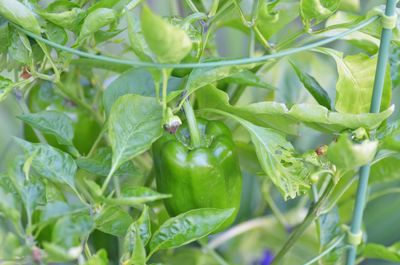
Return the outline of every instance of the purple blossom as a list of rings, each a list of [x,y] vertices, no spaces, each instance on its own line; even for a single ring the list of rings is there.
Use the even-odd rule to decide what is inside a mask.
[[[263,254],[258,264],[261,265],[270,265],[272,262],[274,258],[273,252],[268,249],[267,249],[265,250],[264,250]]]

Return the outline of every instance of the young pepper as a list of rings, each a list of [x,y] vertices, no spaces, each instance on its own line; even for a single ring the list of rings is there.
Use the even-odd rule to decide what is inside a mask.
[[[237,154],[230,130],[221,122],[196,118],[187,114],[187,119],[175,134],[164,133],[166,134],[153,144],[153,154],[157,186],[158,191],[164,193],[173,195],[164,201],[168,213],[173,216],[198,208],[235,208],[234,214],[221,226],[219,231],[230,225],[234,220],[240,205],[242,178]]]

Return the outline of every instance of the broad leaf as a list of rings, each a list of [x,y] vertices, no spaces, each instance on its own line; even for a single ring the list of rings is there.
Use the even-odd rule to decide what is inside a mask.
[[[40,218],[41,222],[48,222],[67,215],[70,215],[86,211],[88,211],[88,208],[82,205],[70,204],[67,203],[62,201],[55,201],[46,204],[41,211],[41,213]]]
[[[0,213],[14,223],[20,225],[20,220],[21,216],[20,211],[18,205],[18,199],[12,194],[5,191],[4,191],[2,187],[0,187],[0,199],[1,197],[0,204]]]
[[[378,131],[378,138],[380,141],[380,148],[385,149],[393,150],[396,151],[400,151],[400,120],[398,120],[394,122],[381,127]]]
[[[89,37],[103,27],[110,24],[115,21],[116,17],[115,11],[113,9],[103,8],[99,8],[89,13],[86,17],[81,28],[77,42],[78,45],[82,44],[82,43],[85,39]]]
[[[331,144],[328,149],[327,156],[328,159],[339,168],[347,170],[348,169],[355,169],[359,167],[367,164],[373,160],[377,150],[378,145],[378,141],[365,141],[359,144],[353,142],[347,137],[349,136],[345,134],[340,136],[337,142]]]
[[[159,228],[154,234],[150,242],[150,249],[152,253],[160,249],[165,249],[178,247],[202,238],[210,234],[217,229],[231,216],[235,209],[221,209],[204,208],[192,210],[169,219],[159,227]]]
[[[315,19],[317,23],[333,14],[339,7],[341,1],[339,0],[301,0],[300,3],[300,13],[302,17],[303,21],[307,28],[311,25],[310,24],[311,20]]]
[[[261,80],[256,74],[249,70],[244,70],[229,76],[223,79],[222,78],[222,82],[233,83],[246,86],[251,86],[263,88],[272,90],[276,90],[277,89],[273,86]]]
[[[113,151],[112,168],[116,169],[125,162],[142,153],[151,147],[152,143],[158,139],[162,133],[162,109],[156,99],[137,95],[126,95],[119,98],[112,107],[108,124],[109,134],[111,145]]]
[[[135,187],[124,187],[121,192],[121,196],[117,198],[107,199],[110,203],[114,203],[120,205],[125,205],[129,206],[146,203],[171,197],[171,195],[159,193],[149,188],[145,187],[133,186]]]
[[[400,179],[400,172],[399,168],[400,158],[400,154],[396,154],[395,156],[391,156],[378,161],[371,166],[370,178],[370,182],[373,183],[382,183],[385,181],[390,181],[398,179]]]
[[[33,212],[36,210],[39,205],[43,205],[45,202],[45,187],[44,183],[37,179],[32,179],[33,178],[30,179],[24,183],[23,187],[21,187],[21,198],[27,210],[27,214],[32,215],[29,217],[32,217]]]
[[[284,104],[275,102],[260,102],[251,104],[244,106],[233,106],[229,104],[229,99],[226,93],[211,86],[206,86],[196,93],[200,108],[215,108],[233,114],[254,124],[259,126],[272,128],[286,133],[293,134],[297,134],[297,126],[300,121],[311,127],[322,131],[335,132],[340,132],[348,128],[355,129],[362,127],[368,129],[372,129],[377,127],[392,114],[394,108],[392,107],[383,112],[375,114],[368,113],[358,114],[351,114],[332,112],[322,106],[314,104],[296,104],[289,108]]]
[[[12,90],[12,84],[13,82],[11,80],[0,75],[0,102],[4,100],[5,100],[8,95]]]
[[[69,7],[66,11],[56,12],[48,8],[47,9],[46,11],[41,11],[39,8],[38,12],[42,17],[54,24],[60,27],[65,28],[72,31],[76,31],[79,27],[80,22],[84,19],[86,15],[86,11],[82,10],[81,8],[73,7]]]
[[[274,183],[285,199],[290,198],[294,198],[298,195],[302,194],[308,190],[310,186],[309,177],[311,173],[311,168],[308,168],[308,163],[301,158],[297,158],[295,155],[293,146],[286,140],[284,136],[274,130],[257,126],[248,121],[228,113],[217,110],[209,109],[208,110],[231,118],[238,122],[249,132],[256,151],[257,157],[264,172],[272,181]]]
[[[338,240],[338,237],[342,234],[342,230],[340,228],[340,223],[338,209],[335,207],[329,212],[320,216],[317,221],[318,232],[320,247],[320,253],[326,250],[334,241]],[[329,265],[333,265],[338,264],[338,261],[342,258],[343,252],[343,244],[340,244],[332,250],[326,255],[322,258],[323,264]]]
[[[81,213],[83,214],[72,215],[67,215],[59,219],[55,224],[52,234],[52,242],[67,249],[74,247],[79,246],[84,238],[94,229],[94,223],[91,216],[87,213]]]
[[[66,248],[57,244],[48,242],[44,242],[43,245],[45,251],[47,255],[47,260],[51,261],[60,262],[64,262],[76,260],[81,254],[83,249],[80,245],[74,247],[68,248]]]
[[[192,47],[192,42],[190,38],[184,30],[172,25],[162,18],[155,14],[146,6],[144,5],[141,16],[141,22],[142,32],[148,45],[157,58],[159,62],[166,63],[178,63],[189,53]]]
[[[388,247],[383,245],[372,243],[368,243],[363,250],[363,255],[365,258],[376,259],[385,260],[393,262],[398,263],[400,262],[400,243],[396,243],[391,246]]]
[[[17,0],[0,0],[0,15],[3,17],[29,31],[37,35],[40,35],[41,29],[38,21],[34,13],[26,6]]]
[[[213,84],[220,80],[234,76],[246,70],[254,67],[256,65],[241,65],[235,66],[237,65],[222,67],[217,67],[197,68],[192,71],[189,76],[186,87],[186,95],[190,95],[197,90],[207,85]]]
[[[141,69],[130,69],[122,74],[110,84],[107,88],[104,93],[103,100],[104,105],[107,115],[110,111],[112,106],[118,98],[124,95],[129,94],[136,94],[144,96],[156,96],[154,82],[152,75],[148,71]],[[168,81],[168,100],[170,100],[177,95],[173,92],[179,90],[182,84],[182,79],[174,77],[171,77]]]
[[[109,260],[108,259],[106,250],[102,249],[101,249],[94,255],[90,256],[88,260],[83,264],[86,265],[107,265],[109,264]]]
[[[75,190],[75,182],[74,178],[77,170],[77,166],[73,159],[70,155],[48,145],[42,144],[33,144],[29,142],[16,138],[14,139],[24,151],[27,158],[33,154],[32,167],[39,175],[44,177],[55,183],[66,184]]]
[[[61,112],[57,111],[43,111],[43,112],[23,114],[19,118],[34,128],[46,134],[54,135],[59,143],[65,145],[72,145],[72,141],[74,134],[74,132],[71,119],[65,114]]]
[[[145,259],[146,255],[144,247],[149,241],[151,236],[150,221],[149,211],[147,206],[145,206],[139,219],[130,225],[124,239],[124,255],[122,259],[123,261],[130,260],[134,264],[138,263],[139,264],[145,264]]]
[[[86,157],[77,159],[76,162],[79,168],[83,169],[93,174],[106,177],[110,171],[112,163],[112,152],[111,148],[107,147],[102,147],[97,150],[90,158]],[[128,161],[121,165],[121,166],[115,173],[116,175],[124,177],[136,177],[142,173],[138,169],[132,161]]]
[[[96,228],[102,232],[117,236],[124,236],[129,226],[132,222],[132,219],[128,213],[118,207],[110,206],[112,207],[105,207],[95,218]]]
[[[377,57],[369,57],[368,55],[360,53],[355,55],[350,55],[343,58],[343,54],[334,50],[326,48],[319,48],[315,50],[324,53],[332,57],[336,61],[338,74],[338,79],[336,87],[336,97],[335,108],[338,112],[345,113],[352,113],[356,114],[369,112],[371,101],[377,62]],[[391,90],[390,71],[386,71],[385,80],[383,91],[381,107],[381,111],[385,110],[390,106],[391,94]]]

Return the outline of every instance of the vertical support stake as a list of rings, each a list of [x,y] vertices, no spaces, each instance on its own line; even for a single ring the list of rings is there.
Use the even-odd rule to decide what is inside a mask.
[[[390,42],[392,35],[392,28],[386,25],[388,24],[384,22],[382,31],[379,51],[373,90],[370,112],[375,113],[379,112],[380,108],[384,83],[386,68],[389,52]],[[366,199],[370,169],[370,165],[368,164],[360,168],[359,173],[359,183],[356,196],[351,227],[349,232],[353,235],[357,235],[361,233],[361,227]],[[395,11],[397,0],[387,0],[385,13],[381,19],[387,22],[387,18],[395,16]],[[357,251],[357,245],[351,245],[347,253],[347,265],[354,265],[355,263]]]

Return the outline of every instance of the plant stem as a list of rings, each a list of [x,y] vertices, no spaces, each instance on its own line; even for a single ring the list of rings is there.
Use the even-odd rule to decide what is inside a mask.
[[[208,245],[201,240],[197,241],[199,242],[203,249],[207,252],[221,265],[230,265],[213,249],[208,247]]]
[[[164,119],[167,117],[167,96],[168,78],[168,71],[167,69],[163,69],[162,72],[162,104]]]
[[[106,121],[105,125],[99,134],[91,148],[89,152],[86,156],[89,157],[93,154],[97,147],[104,135],[107,130]]]
[[[329,186],[324,193],[319,199],[310,209],[308,214],[303,221],[294,231],[286,242],[276,256],[273,261],[271,265],[275,265],[279,264],[282,259],[286,254],[303,234],[306,230],[319,215],[320,213],[321,208],[329,194],[330,189],[333,185],[331,182]]]
[[[199,68],[239,65],[258,63],[277,58],[286,56],[315,48],[332,42],[359,30],[369,25],[378,20],[379,16],[374,16],[365,20],[351,28],[343,32],[325,39],[304,45],[300,47],[292,48],[282,51],[257,57],[208,62],[196,63],[160,63],[136,61],[115,58],[101,55],[93,54],[65,46],[59,44],[44,38],[13,24],[13,26],[17,28],[32,38],[39,40],[54,48],[83,57],[112,64],[136,67],[143,67],[159,69],[169,69],[174,68],[178,69]],[[221,7],[220,13],[222,9]]]
[[[192,1],[193,0],[185,0],[186,4],[189,6],[192,11],[192,12],[197,13],[199,13],[199,11],[195,5]]]
[[[189,101],[190,100],[185,100],[183,106],[188,124],[190,133],[191,143],[193,148],[200,146],[200,134],[197,126],[196,117],[195,117],[193,109]]]
[[[103,194],[107,187],[111,179],[117,168],[113,165],[103,184],[101,188],[101,193]]]

